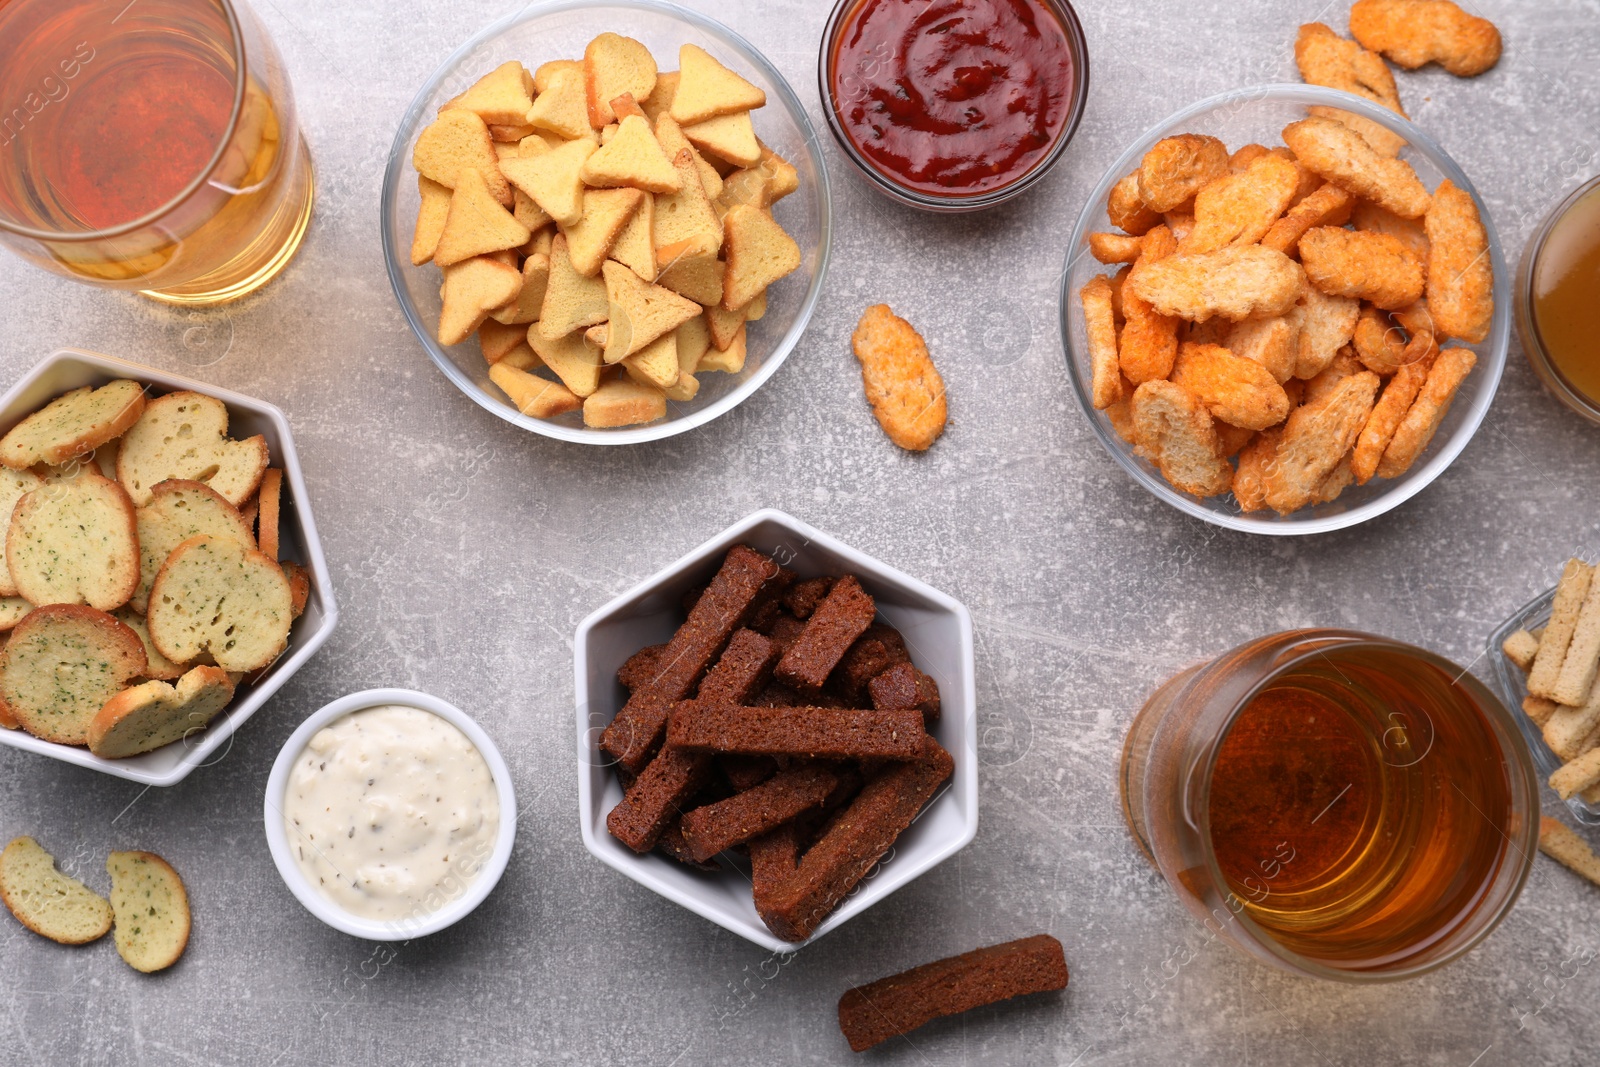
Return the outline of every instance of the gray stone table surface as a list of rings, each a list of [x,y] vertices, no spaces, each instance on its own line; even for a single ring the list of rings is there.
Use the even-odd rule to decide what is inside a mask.
[[[850,1063],[834,1008],[845,987],[977,945],[1046,930],[1062,940],[1073,975],[1069,991],[937,1023],[872,1055],[876,1061],[915,1064],[1582,1064],[1600,1057],[1595,889],[1542,858],[1511,917],[1470,956],[1437,974],[1394,986],[1353,988],[1285,977],[1210,943],[1125,833],[1114,783],[1119,744],[1133,713],[1154,685],[1193,659],[1277,628],[1321,624],[1367,628],[1472,663],[1497,622],[1550,581],[1568,554],[1595,551],[1600,434],[1545,396],[1516,349],[1486,424],[1438,483],[1388,516],[1336,535],[1286,541],[1224,532],[1184,517],[1139,489],[1101,449],[1070,396],[1056,323],[1057,279],[1071,223],[1103,169],[1144,129],[1201,97],[1249,82],[1292,80],[1295,27],[1318,18],[1344,29],[1344,0],[1193,0],[1079,5],[1092,52],[1092,91],[1078,137],[1043,186],[1007,208],[947,219],[896,207],[863,186],[828,143],[837,225],[832,270],[812,327],[785,367],[747,403],[707,427],[647,448],[581,448],[522,432],[473,405],[436,371],[403,322],[383,272],[376,221],[382,163],[412,93],[457,44],[505,10],[498,0],[345,4],[259,0],[258,11],[287,58],[321,183],[315,225],[296,264],[264,293],[224,310],[192,314],[45,275],[12,257],[0,258],[0,382],[12,381],[53,348],[80,345],[193,375],[279,404],[294,427],[343,618],[328,645],[237,736],[224,759],[163,791],[0,748],[0,838],[32,833],[102,890],[106,850],[134,846],[165,854],[187,878],[195,906],[194,938],[182,963],[156,978],[134,974],[106,945],[68,950],[0,919],[0,1063]],[[982,750],[980,831],[967,849],[796,957],[774,957],[618,875],[584,852],[576,823],[571,635],[583,615],[749,512],[777,506],[963,599],[975,616]],[[260,798],[272,759],[301,718],[341,694],[381,684],[425,689],[468,709],[499,741],[523,805],[517,849],[500,887],[473,916],[445,933],[389,950],[324,928],[289,895],[263,842]],[[1399,75],[1409,112],[1459,160],[1487,200],[1513,261],[1543,210],[1598,166],[1600,4],[1595,0],[1472,0],[1504,30],[1505,58],[1478,80],[1457,81],[1437,69]],[[922,330],[949,386],[951,427],[930,453],[913,457],[889,445],[866,408],[848,336],[865,304],[886,300]],[[752,40],[782,69],[820,125],[814,63],[827,3],[694,3]]]

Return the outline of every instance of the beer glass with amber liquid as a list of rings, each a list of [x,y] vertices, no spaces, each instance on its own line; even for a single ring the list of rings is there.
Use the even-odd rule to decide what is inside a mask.
[[[293,99],[281,59],[251,12],[236,0],[0,0],[0,241],[37,265],[88,283],[141,291],[157,300],[184,305],[215,304],[245,296],[276,276],[293,259],[309,224],[314,196],[310,160],[296,127]]]
[[[1538,842],[1538,783],[1525,743],[1505,706],[1470,674],[1424,649],[1352,631],[1310,628],[1264,637],[1176,675],[1155,693],[1136,717],[1124,747],[1120,779],[1125,815],[1135,838],[1187,907],[1214,935],[1255,958],[1295,974],[1359,982],[1405,978],[1433,970],[1468,952],[1507,915],[1529,874]]]

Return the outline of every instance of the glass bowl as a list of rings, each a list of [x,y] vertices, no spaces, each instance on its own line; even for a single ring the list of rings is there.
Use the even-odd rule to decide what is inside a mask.
[[[388,276],[405,317],[434,363],[468,397],[495,415],[529,431],[564,440],[593,444],[627,444],[661,439],[705,424],[743,401],[771,377],[797,344],[819,299],[830,256],[832,222],[828,181],[820,143],[802,104],[778,70],[741,36],[707,17],[660,0],[563,0],[522,9],[486,28],[459,47],[425,83],[403,117],[390,152],[382,192],[380,230]],[[521,414],[491,382],[475,337],[448,348],[437,342],[440,272],[434,265],[412,266],[409,251],[420,198],[411,158],[415,140],[442,104],[501,63],[516,58],[532,69],[548,59],[581,57],[588,40],[605,31],[621,32],[646,44],[664,71],[674,69],[680,44],[697,44],[766,92],[768,104],[753,114],[758,136],[799,170],[800,189],[773,206],[773,215],[801,246],[801,268],[771,287],[765,317],[749,324],[747,361],[740,374],[706,373],[694,401],[667,401],[668,417],[649,424],[615,429],[586,429],[578,411],[547,420]]]
[[[1485,655],[1489,663],[1492,684],[1504,700],[1521,729],[1542,781],[1546,782],[1564,763],[1544,740],[1542,729],[1520,709],[1528,693],[1525,673],[1506,657],[1502,645],[1508,637],[1519,630],[1534,630],[1545,626],[1550,618],[1556,590],[1551,588],[1522,606],[1489,637]],[[1592,826],[1600,826],[1600,805],[1589,804],[1576,794],[1564,802],[1579,822]]]
[[[1572,384],[1549,353],[1534,314],[1534,286],[1545,246],[1554,231],[1564,222],[1568,212],[1582,200],[1600,191],[1600,175],[1583,183],[1560,201],[1544,218],[1531,236],[1523,251],[1515,283],[1516,323],[1522,349],[1530,365],[1546,389],[1569,409],[1593,423],[1600,423],[1600,403],[1590,398]]]
[[[1060,159],[1080,123],[1087,99],[1090,73],[1089,52],[1083,28],[1068,0],[1039,0],[1062,25],[1072,60],[1075,78],[1066,120],[1049,152],[1033,166],[1002,187],[982,193],[940,195],[913,188],[877,167],[858,149],[841,125],[833,87],[834,63],[838,40],[848,19],[865,0],[837,0],[825,26],[818,57],[818,89],[824,116],[842,155],[875,190],[900,203],[931,212],[953,214],[980,210],[1011,200],[1037,185]]]
[[[1455,459],[1479,427],[1495,395],[1505,366],[1512,314],[1510,279],[1498,234],[1484,202],[1464,173],[1432,137],[1395,113],[1349,93],[1306,85],[1274,84],[1234,90],[1205,99],[1164,120],[1128,147],[1094,188],[1072,232],[1062,276],[1060,319],[1067,370],[1078,402],[1106,451],[1140,484],[1158,498],[1189,515],[1225,528],[1269,535],[1299,535],[1326,532],[1353,526],[1390,510],[1424,489]],[[1307,116],[1307,106],[1328,106],[1359,114],[1390,129],[1408,141],[1400,154],[1430,191],[1445,177],[1474,197],[1486,231],[1493,269],[1495,307],[1489,334],[1481,344],[1447,343],[1470,348],[1478,362],[1461,387],[1427,450],[1406,473],[1395,479],[1375,479],[1362,486],[1351,485],[1332,503],[1303,508],[1283,517],[1272,511],[1241,512],[1231,493],[1203,499],[1177,491],[1115,431],[1106,415],[1093,409],[1089,391],[1090,367],[1079,291],[1093,274],[1114,271],[1088,254],[1089,233],[1113,229],[1105,210],[1109,188],[1136,167],[1146,151],[1164,137],[1186,132],[1217,135],[1233,150],[1247,143],[1280,144],[1282,127]]]

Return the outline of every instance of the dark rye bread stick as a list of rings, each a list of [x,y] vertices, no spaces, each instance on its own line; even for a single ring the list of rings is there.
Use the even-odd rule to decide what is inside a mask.
[[[692,856],[688,844],[683,838],[679,822],[675,820],[670,822],[663,831],[656,845],[656,851],[687,866],[706,872],[717,872],[722,869],[720,864],[715,861],[698,861]]]
[[[816,608],[802,633],[785,651],[773,673],[777,681],[805,692],[819,692],[831,673],[852,645],[871,625],[876,610],[873,598],[864,591],[855,577],[848,575],[837,579],[827,596]]]
[[[925,735],[921,713],[915,709],[884,711],[814,707],[744,707],[688,700],[673,706],[666,743],[691,750],[809,758],[838,759],[875,758],[902,760],[918,758]]]
[[[631,691],[648,684],[658,673],[661,655],[668,646],[662,644],[643,647],[629,658],[617,671],[617,678],[620,683]]]
[[[623,800],[607,816],[607,828],[611,834],[634,851],[644,853],[655,847],[668,824],[678,816],[686,801],[704,784],[709,772],[711,756],[703,753],[686,751],[667,745],[652,759],[625,794]]]
[[[772,893],[794,874],[799,857],[800,831],[795,825],[785,825],[751,840],[748,847],[752,876],[752,892],[758,915],[764,913]]]
[[[685,813],[680,824],[683,836],[696,860],[707,860],[719,853],[767,832],[787,822],[808,809],[820,807],[837,786],[837,778],[829,769],[815,764],[806,764],[778,774],[764,783],[721,801]]]
[[[797,582],[787,592],[782,599],[783,603],[796,618],[802,620],[808,619],[832,588],[835,579],[831,577],[817,577]]]
[[[773,776],[777,771],[776,762],[770,757],[729,754],[718,757],[717,764],[724,776],[738,793],[755,787]]]
[[[845,991],[838,1004],[839,1024],[853,1051],[860,1052],[915,1029],[939,1017],[956,1014],[1013,997],[1066,988],[1069,978],[1062,945],[1053,937],[1041,934],[973,951],[931,963]]]
[[[671,704],[688,696],[741,624],[765,582],[780,571],[775,562],[745,545],[736,545],[727,553],[721,568],[659,657],[655,676],[635,691],[600,736],[601,751],[635,772],[641,770],[660,743]]]
[[[765,684],[778,657],[778,650],[770,639],[751,629],[740,629],[733,636],[722,655],[700,683],[697,695],[698,700],[739,705],[747,703]]]
[[[766,635],[784,612],[782,598],[798,577],[793,571],[780,567],[777,573],[765,584],[761,593],[751,607],[747,621],[748,627]]]
[[[832,674],[828,685],[851,702],[864,703],[868,685],[873,679],[895,665],[910,662],[910,657],[901,634],[892,627],[874,623],[850,647]]]
[[[907,661],[893,666],[869,682],[867,688],[874,708],[880,710],[903,708],[915,708],[921,711],[928,725],[937,722],[940,716],[941,706],[937,682]]]
[[[864,786],[853,802],[836,817],[821,838],[804,854],[793,875],[767,895],[765,910],[758,906],[758,914],[777,937],[794,942],[806,940],[912,822],[954,770],[953,758],[931,737],[924,737],[920,759],[888,766]]]

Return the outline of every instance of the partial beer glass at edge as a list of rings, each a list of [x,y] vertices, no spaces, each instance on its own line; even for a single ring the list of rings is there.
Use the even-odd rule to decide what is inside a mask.
[[[250,10],[231,0],[0,0],[0,241],[40,267],[93,284],[141,291],[157,300],[192,305],[219,303],[249,294],[280,273],[293,257],[308,227],[314,196],[310,159],[297,130],[292,94],[279,56]]]

